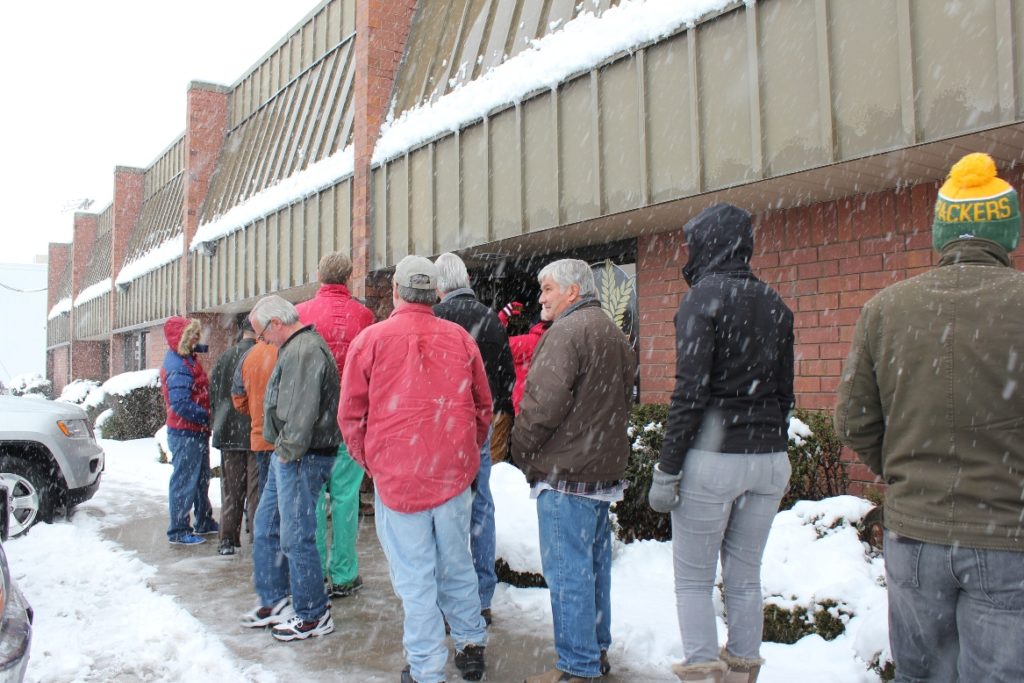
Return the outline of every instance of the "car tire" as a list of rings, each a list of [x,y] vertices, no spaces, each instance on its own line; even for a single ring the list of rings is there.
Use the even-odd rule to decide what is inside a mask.
[[[6,484],[10,492],[10,498],[13,509],[10,518],[9,536],[13,538],[24,534],[38,521],[52,522],[57,494],[46,472],[48,468],[44,465],[15,456],[0,456],[0,480]]]

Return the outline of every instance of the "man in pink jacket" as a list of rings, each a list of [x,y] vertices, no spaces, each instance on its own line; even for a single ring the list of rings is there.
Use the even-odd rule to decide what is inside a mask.
[[[394,588],[405,611],[403,643],[409,664],[402,673],[402,683],[438,683],[445,680],[446,653],[444,618],[449,623],[456,648],[455,662],[464,680],[480,680],[485,672],[484,653],[486,633],[469,542],[472,497],[470,488],[479,468],[481,447],[486,439],[492,414],[492,399],[480,352],[472,337],[460,325],[436,318],[431,307],[436,300],[437,268],[427,258],[408,255],[398,264],[393,283],[394,313],[386,320],[364,330],[350,346],[343,378],[338,420],[351,457],[363,467],[375,482],[375,525],[388,562]]]
[[[339,447],[330,478],[318,498],[316,510],[317,523],[316,540],[325,576],[329,581],[328,593],[332,598],[349,596],[363,586],[358,571],[358,560],[356,549],[359,519],[359,493],[364,471],[350,458],[344,442]],[[318,266],[318,279],[321,285],[315,297],[296,306],[302,324],[312,324],[331,350],[340,376],[343,372],[349,347],[357,334],[374,322],[374,315],[369,309],[351,296],[347,285],[352,269],[351,259],[341,251],[323,255]],[[331,512],[330,525],[327,520],[328,499]]]

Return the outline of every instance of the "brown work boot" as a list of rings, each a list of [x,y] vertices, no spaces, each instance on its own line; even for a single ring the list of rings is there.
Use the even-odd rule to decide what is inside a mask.
[[[685,681],[689,683],[724,683],[726,674],[728,670],[728,666],[720,660],[716,660],[709,662],[703,662],[695,664],[679,664],[673,665],[672,670],[681,681]]]
[[[528,677],[524,683],[589,683],[598,681],[599,677],[594,678],[577,676],[556,669],[552,669],[543,673]]]
[[[722,683],[756,683],[759,673],[761,667],[764,663],[764,659],[760,658],[750,659],[742,658],[731,655],[723,648],[720,653],[721,660],[727,665],[728,669]]]

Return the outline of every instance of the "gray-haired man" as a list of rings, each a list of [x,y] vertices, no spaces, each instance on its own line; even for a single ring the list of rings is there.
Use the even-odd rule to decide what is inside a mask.
[[[336,416],[340,393],[338,369],[328,346],[312,327],[303,325],[293,304],[273,294],[258,301],[249,317],[259,338],[279,348],[277,361],[267,386],[264,402],[264,438],[275,445],[269,475],[256,513],[254,548],[254,583],[261,605],[242,617],[242,626],[257,627],[273,625],[272,634],[277,640],[288,641],[324,635],[334,630],[320,559],[315,540],[317,498],[331,472],[341,438]]]
[[[611,642],[610,614],[611,529],[609,519],[609,505],[623,497],[623,478],[630,451],[627,430],[637,361],[628,339],[600,306],[592,271],[585,261],[566,259],[551,263],[539,272],[540,304],[553,324],[539,341],[527,377],[524,396],[512,432],[511,451],[513,460],[523,468],[537,502],[543,573],[550,589],[557,660],[556,668],[527,679],[528,683],[593,680],[611,670],[605,654]]]

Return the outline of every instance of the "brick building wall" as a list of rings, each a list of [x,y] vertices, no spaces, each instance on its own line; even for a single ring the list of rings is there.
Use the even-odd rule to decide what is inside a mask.
[[[353,296],[365,297],[370,308],[377,306],[376,292],[366,286],[366,276],[370,272],[372,236],[370,232],[372,200],[370,165],[374,146],[389,105],[394,80],[402,58],[416,4],[416,0],[360,0],[356,6],[356,72],[353,90],[355,112],[354,127],[354,155],[351,258],[353,263],[351,283]]]
[[[766,212],[755,216],[755,249],[751,264],[756,275],[774,287],[784,298],[794,314],[795,338],[795,387],[797,407],[831,411],[844,362],[863,303],[887,285],[923,273],[938,263],[938,253],[932,248],[931,223],[939,183],[931,183],[798,208]],[[639,238],[637,262],[640,323],[641,402],[668,403],[674,384],[674,315],[686,286],[680,271],[688,256],[683,235],[681,230]],[[870,483],[875,477],[848,452],[851,480]],[[1022,170],[1018,168],[1002,175],[1021,192]]]

